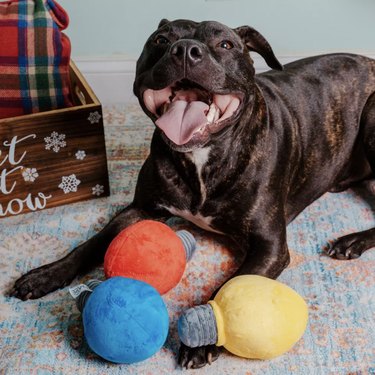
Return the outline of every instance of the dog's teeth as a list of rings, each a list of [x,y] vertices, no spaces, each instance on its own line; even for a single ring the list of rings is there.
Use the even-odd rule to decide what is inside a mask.
[[[214,122],[218,120],[220,113],[219,115],[219,110],[217,106],[213,103],[212,103],[209,108],[209,110],[206,116],[209,123],[210,123]]]
[[[162,116],[165,112],[167,112],[168,107],[168,103],[166,103],[168,102],[164,103],[162,107],[161,112]]]
[[[212,103],[209,108],[209,110],[206,116],[209,123],[212,123],[213,122],[216,110],[215,105]]]
[[[220,116],[220,110],[218,107],[215,113],[214,122],[217,122],[219,120]]]

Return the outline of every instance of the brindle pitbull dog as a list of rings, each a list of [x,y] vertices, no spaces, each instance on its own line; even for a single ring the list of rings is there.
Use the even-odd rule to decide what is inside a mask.
[[[347,54],[334,54],[304,59],[282,67],[265,38],[255,30],[247,26],[231,29],[217,22],[168,21],[162,20],[157,31],[150,36],[138,61],[134,90],[144,111],[156,124],[150,154],[140,172],[133,202],[116,217],[98,234],[62,259],[29,272],[17,281],[11,294],[21,299],[36,298],[69,284],[78,273],[82,273],[103,261],[105,251],[111,240],[126,226],[146,218],[165,220],[172,215],[179,215],[205,229],[225,235],[246,253],[244,262],[236,274],[258,274],[275,279],[290,262],[286,238],[286,225],[311,203],[327,191],[343,190],[353,183],[373,178],[375,169],[375,61],[365,57]],[[339,238],[330,249],[328,255],[340,259],[356,259],[367,249],[375,245],[375,228]],[[215,346],[191,349],[181,346],[179,362],[183,366],[197,368],[217,358],[218,353]],[[274,70],[255,76],[253,64],[248,51],[258,52]]]

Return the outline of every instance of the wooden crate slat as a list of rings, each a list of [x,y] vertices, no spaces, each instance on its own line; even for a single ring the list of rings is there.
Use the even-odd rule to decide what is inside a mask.
[[[102,106],[72,62],[71,69],[72,87],[77,105],[74,107],[0,120],[0,218],[17,214],[79,201],[109,195],[109,189],[107,163],[104,138]],[[83,97],[86,104],[79,104]]]

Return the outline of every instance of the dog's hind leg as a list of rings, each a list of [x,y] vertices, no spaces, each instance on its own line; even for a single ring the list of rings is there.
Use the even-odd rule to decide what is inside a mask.
[[[360,257],[363,252],[375,246],[375,228],[374,228],[360,232],[353,233],[339,238],[335,241],[328,251],[328,255],[335,258],[342,260],[356,259],[356,258]]]
[[[364,142],[364,147],[365,153],[372,170],[373,174],[373,178],[375,178],[375,91],[367,102],[367,103],[364,109],[361,121],[361,126],[363,126],[363,130],[364,134],[363,138]]]
[[[345,260],[358,258],[365,251],[375,246],[375,228],[347,235],[336,240],[328,251],[328,255],[335,258]],[[367,102],[361,119],[361,125],[363,132],[363,141],[365,154],[372,171],[372,178],[375,179],[375,94],[374,92]],[[367,188],[375,194],[375,181],[371,180],[367,180]]]

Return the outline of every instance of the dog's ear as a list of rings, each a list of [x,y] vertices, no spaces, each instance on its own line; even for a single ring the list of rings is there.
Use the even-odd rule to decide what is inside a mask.
[[[164,18],[165,19],[162,19],[159,23],[158,28],[160,28],[164,26],[165,25],[170,22],[169,20]]]
[[[268,66],[273,69],[280,70],[284,70],[282,65],[275,56],[273,51],[271,47],[265,38],[256,30],[249,26],[242,26],[235,29],[234,30],[240,37],[250,51],[254,51],[261,55],[265,60]]]

